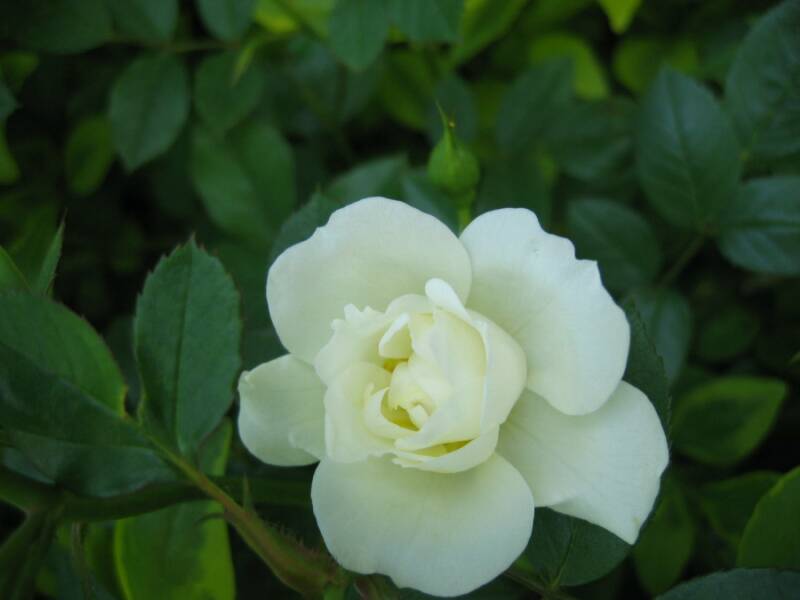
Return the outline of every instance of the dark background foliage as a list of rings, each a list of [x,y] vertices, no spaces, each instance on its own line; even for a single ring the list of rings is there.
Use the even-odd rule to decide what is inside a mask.
[[[316,548],[321,541],[308,507],[309,469],[279,470],[256,464],[241,447],[228,419],[235,373],[282,354],[265,307],[264,280],[270,261],[346,203],[377,193],[404,200],[458,229],[459,216],[452,198],[429,179],[425,163],[442,130],[437,101],[482,167],[471,214],[506,206],[528,207],[551,232],[571,237],[580,257],[599,260],[604,282],[628,312],[634,334],[628,378],[650,394],[670,432],[672,458],[655,511],[634,548],[582,521],[539,509],[534,543],[510,573],[470,597],[526,597],[532,590],[551,598],[654,597],[693,577],[725,572],[667,593],[673,598],[800,597],[798,576],[766,569],[800,570],[800,454],[798,450],[800,353],[800,3],[726,0],[155,0],[0,0],[0,425],[2,461],[0,520],[0,595],[69,598],[247,598],[291,596],[260,561],[214,516],[213,502],[190,502],[122,520],[64,515],[73,508],[24,513],[13,507],[18,479],[40,481],[80,498],[116,497],[174,477],[145,438],[153,434],[207,473],[227,476],[228,489],[238,496],[246,472],[259,514]],[[182,335],[231,359],[195,367],[195,376],[210,382],[200,400],[160,384],[168,369],[203,359],[169,343]],[[179,423],[168,416],[174,406],[194,402],[206,419]],[[128,424],[144,387],[149,401],[140,409],[146,434]],[[195,316],[189,331],[173,331],[172,309]],[[203,274],[205,284],[180,279],[185,264]],[[83,408],[71,414],[54,409],[70,402]],[[172,290],[185,292],[185,304],[175,305]]]

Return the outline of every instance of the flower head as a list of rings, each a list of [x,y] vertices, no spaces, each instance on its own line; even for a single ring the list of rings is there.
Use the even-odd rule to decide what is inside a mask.
[[[478,217],[458,239],[438,220],[402,203],[370,197],[340,209],[311,238],[286,250],[269,269],[266,298],[276,331],[289,354],[241,375],[239,428],[243,442],[256,457],[275,465],[301,465],[319,462],[312,484],[312,508],[329,551],[345,567],[358,573],[386,573],[399,585],[442,596],[461,595],[487,582],[509,567],[529,542],[537,505],[591,521],[632,544],[652,507],[668,457],[665,436],[652,405],[642,392],[621,380],[627,360],[630,328],[622,311],[603,288],[595,262],[576,260],[571,242],[543,231],[533,212],[517,209],[496,210]]]

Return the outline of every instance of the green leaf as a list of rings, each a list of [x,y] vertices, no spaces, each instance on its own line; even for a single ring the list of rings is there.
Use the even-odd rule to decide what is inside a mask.
[[[17,103],[10,91],[6,85],[4,80],[0,76],[0,122],[5,121],[10,114],[17,108]]]
[[[257,69],[247,69],[238,80],[234,80],[237,57],[236,53],[231,51],[207,56],[198,66],[194,83],[194,102],[198,114],[214,132],[223,133],[243,120],[256,107],[262,94],[264,81]]]
[[[174,480],[172,472],[149,447],[147,441],[131,423],[106,405],[88,395],[66,378],[48,371],[39,364],[0,341],[0,419],[13,445],[29,458],[42,473],[66,488],[82,494],[107,496],[131,491],[150,482]]]
[[[148,277],[137,303],[134,327],[134,347],[142,385],[142,398],[138,411],[145,426],[188,456],[196,451],[200,443],[217,425],[230,406],[233,398],[233,383],[240,366],[239,347],[241,328],[239,297],[232,280],[219,261],[206,253],[191,241],[162,260]]]
[[[800,275],[800,177],[777,176],[749,181],[743,185],[726,214],[722,223],[718,244],[723,255],[736,265],[757,272],[776,275]]]
[[[545,229],[550,225],[553,201],[540,167],[535,158],[521,153],[511,157],[507,160],[497,161],[487,165],[481,181],[475,204],[475,213],[479,214],[491,210],[508,207],[526,208],[534,212]]]
[[[437,78],[432,67],[421,54],[406,49],[386,53],[382,61],[382,77],[379,87],[379,96],[384,108],[390,116],[407,127],[423,130],[432,112],[436,120],[439,120],[438,111],[431,105],[437,91]]]
[[[17,267],[13,260],[2,246],[0,246],[0,292],[10,290],[21,290],[28,291],[28,284],[24,277]]]
[[[65,148],[65,168],[67,183],[71,192],[78,197],[90,195],[101,185],[106,176],[114,158],[113,144],[110,123],[105,115],[97,115],[85,118],[78,122],[68,137]]]
[[[607,97],[609,93],[609,88],[604,69],[594,53],[590,45],[582,38],[573,34],[565,33],[551,33],[537,36],[528,49],[528,57],[532,65],[553,59],[566,58],[572,61],[573,69],[573,86],[576,96],[588,100],[595,100]]]
[[[201,127],[194,131],[190,169],[192,181],[213,222],[226,232],[247,241],[257,247],[264,247],[272,238],[278,225],[291,213],[296,201],[294,156],[291,147],[276,130],[261,120],[246,123],[232,132],[227,140],[221,140]]]
[[[721,466],[735,463],[749,455],[766,436],[776,418],[786,393],[786,386],[782,381],[770,378],[746,376],[725,376],[694,388],[676,404],[673,422],[673,435],[675,447],[684,454],[702,463]]]
[[[330,16],[329,25],[329,40],[332,51],[349,67],[358,71],[370,65],[381,52],[389,30],[389,17],[384,0],[339,0]]]
[[[403,156],[390,156],[367,161],[340,175],[330,184],[325,193],[330,199],[342,204],[347,204],[371,196],[379,196],[398,197],[402,188],[400,181],[407,168],[407,159]]]
[[[415,171],[403,176],[403,200],[412,206],[435,217],[444,223],[453,231],[457,233],[458,223],[458,218],[455,205],[446,193],[432,184],[425,170]]]
[[[507,30],[511,28],[515,20],[526,5],[529,0],[506,0],[499,3],[492,0],[467,0],[465,4],[464,15],[461,21],[460,43],[452,47],[451,56],[451,63],[458,64],[464,62],[503,35]]]
[[[172,38],[177,24],[178,12],[178,0],[106,0],[110,8],[116,24],[120,31],[125,34],[146,42],[166,42]]]
[[[700,69],[698,51],[694,42],[688,39],[677,39],[657,37],[625,36],[615,48],[612,63],[612,69],[617,79],[630,90],[637,94],[644,92],[664,65],[668,65],[686,74],[697,74]]]
[[[568,60],[556,60],[532,67],[516,79],[503,98],[495,129],[497,142],[505,150],[510,153],[518,151],[537,141],[556,118],[561,108],[571,98],[571,68]]]
[[[79,53],[100,46],[111,38],[113,32],[111,17],[104,0],[82,0],[78,2],[71,0],[32,0],[22,3],[9,2],[0,4],[0,23],[13,23],[13,29],[9,32],[26,48],[57,53]]]
[[[579,585],[598,579],[609,572],[625,558],[630,550],[631,546],[604,529],[580,519],[564,515],[547,508],[541,508],[536,511],[536,525],[529,544],[523,556],[523,563],[532,568],[537,577],[549,587]]]
[[[624,33],[630,25],[642,1],[643,0],[599,0],[600,4],[607,16],[612,29],[617,34]]]
[[[326,224],[330,216],[340,205],[335,202],[325,195],[320,193],[315,193],[310,200],[284,222],[272,246],[270,263],[274,261],[283,251],[293,245],[309,238],[317,228]]]
[[[800,150],[800,87],[796,84],[800,77],[800,40],[796,34],[800,24],[800,4],[794,1],[786,1],[769,12],[758,21],[741,45],[729,72],[725,88],[725,98],[745,152],[763,159],[775,159],[795,154]]]
[[[780,478],[780,474],[766,471],[755,471],[731,478],[706,484],[700,487],[698,497],[700,506],[717,534],[727,540],[734,548],[738,547],[743,533],[756,505],[766,492],[775,485]]]
[[[737,564],[746,567],[769,567],[800,570],[800,514],[797,509],[800,504],[800,468],[797,468],[785,475],[759,500],[742,536]],[[799,581],[794,591],[800,588]]]
[[[0,293],[0,314],[4,315],[0,323],[0,342],[30,361],[43,371],[58,376],[76,387],[96,401],[120,416],[124,414],[124,400],[126,387],[120,370],[102,339],[87,322],[64,307],[45,297],[15,292]]]
[[[0,184],[6,185],[14,183],[20,178],[20,171],[16,161],[8,146],[5,131],[5,124],[0,122]]]
[[[388,0],[388,10],[397,26],[411,41],[418,42],[441,41],[454,42],[458,36],[460,20],[463,12],[464,0]]]
[[[216,37],[222,40],[229,41],[237,39],[246,31],[252,20],[255,0],[196,0],[201,19],[208,30]]]
[[[632,296],[640,313],[648,334],[654,345],[657,352],[663,360],[664,368],[668,381],[674,382],[680,374],[685,362],[691,342],[693,319],[690,304],[681,294],[673,290],[651,289],[642,289],[634,292]]]
[[[173,54],[154,55],[139,57],[125,69],[114,83],[111,92],[109,115],[112,127],[115,146],[128,170],[133,170],[165,152],[177,138],[187,118],[189,110],[189,84],[185,65]]]
[[[569,174],[578,179],[591,182],[609,178],[619,173],[627,172],[633,162],[633,125],[636,105],[626,98],[619,97],[597,102],[575,102],[565,109],[563,116],[556,122],[548,133],[548,147],[557,163]]]
[[[185,503],[140,516],[121,520],[116,523],[114,535],[114,553],[117,571],[125,600],[157,598],[167,600],[181,600],[191,598],[207,598],[217,600],[235,599],[235,581],[226,523],[222,519],[220,506],[216,502],[202,501]],[[207,472],[218,475],[224,473],[232,430],[231,422],[225,421],[203,448],[201,466]]]
[[[676,483],[666,477],[662,483],[660,499],[650,519],[642,530],[633,551],[634,564],[639,580],[650,595],[654,596],[668,589],[679,579],[691,556],[695,535],[695,527],[683,493]]]
[[[717,309],[699,330],[696,351],[697,357],[706,362],[726,362],[742,354],[754,343],[760,328],[760,322],[757,314],[737,304],[731,304]]]
[[[686,582],[658,597],[657,600],[708,600],[714,598],[729,600],[775,600],[781,598],[789,599],[794,597],[800,585],[800,573],[774,571],[769,569],[736,569],[729,571],[715,573]]]
[[[578,255],[582,258],[590,258],[599,262],[604,285],[612,290],[625,290],[651,282],[659,271],[662,260],[661,252],[653,230],[639,214],[621,204],[605,200],[591,199],[571,203],[568,209],[567,222],[570,238],[574,241]]]
[[[691,79],[667,68],[662,70],[644,99],[639,120],[636,144],[638,174],[648,200],[661,216],[674,225],[702,231],[717,223],[720,213],[732,203],[737,192],[740,165],[736,139],[727,119],[710,92]]]
[[[48,293],[52,285],[61,252],[63,241],[63,223],[56,228],[53,219],[53,211],[45,205],[43,208],[35,212],[25,224],[19,236],[9,249],[9,253],[33,292],[40,294]]]
[[[622,378],[643,392],[654,406],[666,434],[670,438],[671,412],[671,400],[662,358],[658,354],[634,299],[629,298],[622,305],[631,328],[630,347],[627,368]]]

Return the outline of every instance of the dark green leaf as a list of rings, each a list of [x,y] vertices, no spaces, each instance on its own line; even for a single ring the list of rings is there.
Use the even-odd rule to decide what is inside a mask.
[[[779,473],[764,471],[756,471],[737,476],[732,478],[703,485],[699,490],[699,503],[716,533],[728,541],[734,548],[738,547],[743,533],[756,505],[766,492],[776,484],[780,477]]]
[[[475,204],[475,213],[479,214],[487,211],[505,207],[527,208],[535,213],[544,228],[550,227],[553,201],[539,166],[533,157],[520,154],[506,160],[494,162],[487,165],[480,184]]]
[[[433,41],[455,41],[458,35],[459,26],[464,4],[464,0],[389,0],[388,8],[398,28],[407,35],[410,40],[418,42]]]
[[[0,122],[5,121],[8,116],[16,109],[17,103],[4,81],[0,76]]]
[[[653,596],[668,589],[679,579],[691,556],[695,535],[695,528],[683,492],[671,479],[667,478],[662,481],[660,499],[651,517],[641,532],[633,551],[634,563],[638,577],[644,588]]]
[[[45,297],[13,292],[0,294],[0,342],[35,364],[43,371],[57,376],[75,386],[94,400],[121,416],[124,412],[125,383],[118,367],[101,337],[96,333],[88,323],[64,307]]]
[[[797,153],[800,148],[800,39],[797,34],[800,23],[800,4],[793,0],[787,0],[761,18],[745,39],[737,54],[729,72],[725,90],[727,103],[745,152],[764,159],[776,159]]]
[[[800,510],[800,467],[783,476],[759,501],[744,531],[739,549],[738,565],[746,567],[769,567],[800,570]],[[800,581],[795,589],[800,589]]]
[[[235,599],[235,581],[226,525],[221,516],[222,509],[217,503],[206,501],[185,503],[140,516],[118,521],[115,527],[114,542],[117,573],[126,598],[157,598],[167,600],[181,600],[191,598],[205,598],[217,600]],[[232,430],[230,422],[225,421],[222,427],[215,432],[202,450],[201,467],[211,474],[220,475],[224,473]]]
[[[528,547],[523,555],[538,578],[542,580],[548,587],[580,585],[598,579],[610,571],[626,557],[631,547],[620,539],[604,529],[580,519],[564,515],[546,508],[536,510],[536,524]]]
[[[137,304],[134,327],[134,345],[142,386],[142,397],[139,413],[146,426],[185,454],[193,454],[205,436],[215,428],[230,406],[233,397],[232,386],[240,366],[239,347],[241,324],[239,313],[239,297],[232,281],[218,260],[210,256],[191,241],[162,260],[148,278]]]
[[[379,88],[379,95],[384,108],[392,118],[408,127],[424,130],[429,116],[435,109],[433,102],[437,85],[437,76],[432,66],[426,62],[423,56],[410,50],[396,50],[387,53],[381,62],[382,76]],[[435,115],[438,119],[438,110]]]
[[[411,172],[403,178],[403,188],[404,194],[402,199],[409,204],[422,211],[432,215],[444,223],[454,231],[457,231],[458,221],[455,205],[448,195],[431,183],[425,171]]]
[[[77,124],[70,134],[65,147],[65,167],[67,182],[71,192],[77,196],[86,196],[95,191],[102,183],[114,159],[113,144],[110,123],[105,115],[96,115],[82,120]]]
[[[681,372],[690,346],[693,322],[691,308],[687,300],[679,293],[673,290],[645,289],[634,292],[632,296],[644,322],[649,336],[656,350],[663,360],[665,373],[669,382],[674,382]]]
[[[753,271],[777,275],[800,275],[800,177],[785,176],[752,180],[743,185],[726,214],[718,242],[721,252],[734,264]]]
[[[737,190],[740,167],[737,142],[729,122],[710,92],[691,79],[665,67],[658,76],[644,99],[639,119],[636,143],[637,166],[640,181],[650,203],[659,214],[674,225],[702,231],[716,224],[720,215],[733,201]]]
[[[257,105],[263,89],[263,79],[257,69],[247,69],[238,80],[234,82],[234,76],[237,57],[233,51],[208,56],[199,64],[194,83],[194,104],[199,115],[214,132],[223,133],[244,119]]]
[[[561,58],[567,58],[572,64],[572,80],[574,92],[577,97],[587,100],[597,100],[605,98],[609,95],[609,88],[605,73],[605,69],[598,59],[589,43],[579,36],[568,33],[556,32],[537,35],[528,48],[528,58],[531,63],[535,64],[549,60]]]
[[[272,262],[287,248],[310,237],[317,228],[325,224],[333,212],[340,206],[325,195],[317,192],[307,203],[285,221],[272,246],[270,263]]]
[[[604,285],[612,290],[623,291],[651,282],[659,271],[662,260],[660,249],[652,227],[638,213],[618,203],[605,200],[591,199],[572,203],[568,208],[567,222],[570,238],[575,242],[578,257],[593,259],[599,262]]]
[[[207,29],[219,39],[230,41],[239,37],[248,27],[251,21],[254,7],[254,0],[197,0],[197,5],[201,18]]]
[[[360,70],[370,65],[380,53],[389,30],[389,17],[384,0],[339,0],[330,16],[329,24],[330,44],[333,51],[352,69]]]
[[[800,586],[800,573],[774,571],[769,569],[736,569],[731,571],[714,573],[682,584],[665,594],[659,596],[657,600],[707,600],[714,599],[737,600],[765,600],[790,599],[796,597],[796,593]]]
[[[573,103],[566,111],[565,115],[556,122],[548,135],[548,146],[558,164],[573,177],[586,181],[594,181],[607,178],[629,169],[633,161],[633,117],[635,113],[635,104],[625,98],[612,98],[605,101]]]
[[[125,34],[146,42],[166,42],[172,38],[177,23],[178,11],[178,0],[107,0],[118,29]]]
[[[276,228],[292,211],[296,196],[293,152],[291,148],[278,131],[262,121],[242,124],[227,140],[220,140],[208,131],[199,128],[194,131],[191,162],[192,180],[213,222],[226,232],[243,239],[258,247],[263,247],[271,240]]]
[[[71,0],[32,0],[23,3],[9,2],[0,4],[0,23],[14,24],[10,32],[24,47],[47,52],[62,53],[79,53],[99,46],[109,40],[112,34],[112,26],[111,17],[104,0],[82,0],[78,2]]]
[[[572,70],[568,60],[554,60],[531,68],[516,79],[503,98],[496,125],[496,138],[500,146],[509,153],[518,151],[540,140],[548,128],[559,117],[559,112],[571,97]]]
[[[509,0],[499,3],[492,0],[475,0],[466,3],[464,16],[461,25],[460,43],[452,47],[451,62],[456,63],[463,62],[479,52],[485,47],[504,34],[513,24],[519,14],[527,4],[527,0]]]
[[[623,305],[631,330],[630,348],[627,367],[623,379],[636,387],[644,393],[654,406],[658,414],[662,425],[669,439],[671,423],[671,400],[662,358],[658,354],[634,299],[628,299]]]
[[[402,188],[400,183],[402,176],[407,168],[407,159],[403,156],[391,156],[372,160],[361,164],[337,177],[330,185],[324,194],[331,199],[342,204],[347,204],[371,196],[382,195],[390,197],[397,197]]]
[[[736,303],[717,309],[711,317],[700,327],[696,348],[696,354],[701,360],[709,362],[724,362],[732,359],[746,351],[754,342],[758,334],[760,326],[758,315]]]
[[[752,452],[767,434],[776,417],[786,393],[786,385],[779,380],[761,377],[741,376],[728,376],[713,380],[692,390],[676,404],[673,422],[673,435],[675,446],[681,452],[700,462],[712,465],[725,465],[737,462]]]
[[[111,94],[109,115],[113,131],[114,143],[127,169],[132,170],[162,154],[171,146],[181,131],[189,112],[189,89],[188,76],[184,64],[172,54],[146,55],[136,60],[126,68],[114,83]]]
[[[173,478],[172,472],[149,447],[146,440],[133,425],[116,411],[91,397],[65,378],[47,371],[34,361],[0,341],[0,418],[12,442],[42,473],[66,488],[81,493],[104,496],[127,492],[153,481],[165,481]]]
[[[51,288],[60,256],[63,242],[63,223],[56,228],[51,211],[44,206],[44,210],[36,211],[26,223],[18,238],[9,249],[9,253],[33,292],[40,294],[47,294]]]
[[[24,277],[17,267],[13,260],[2,246],[0,246],[0,291],[13,290],[28,290],[28,284]]]

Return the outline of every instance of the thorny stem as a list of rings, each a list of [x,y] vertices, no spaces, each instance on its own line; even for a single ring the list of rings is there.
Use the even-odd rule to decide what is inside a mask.
[[[208,497],[216,501],[222,506],[226,520],[234,527],[248,546],[258,555],[284,584],[306,597],[321,597],[328,588],[342,588],[346,583],[346,575],[327,554],[312,552],[287,536],[268,526],[254,513],[243,508],[203,473],[164,446],[158,440],[152,439],[153,443],[161,452],[164,457]]]

